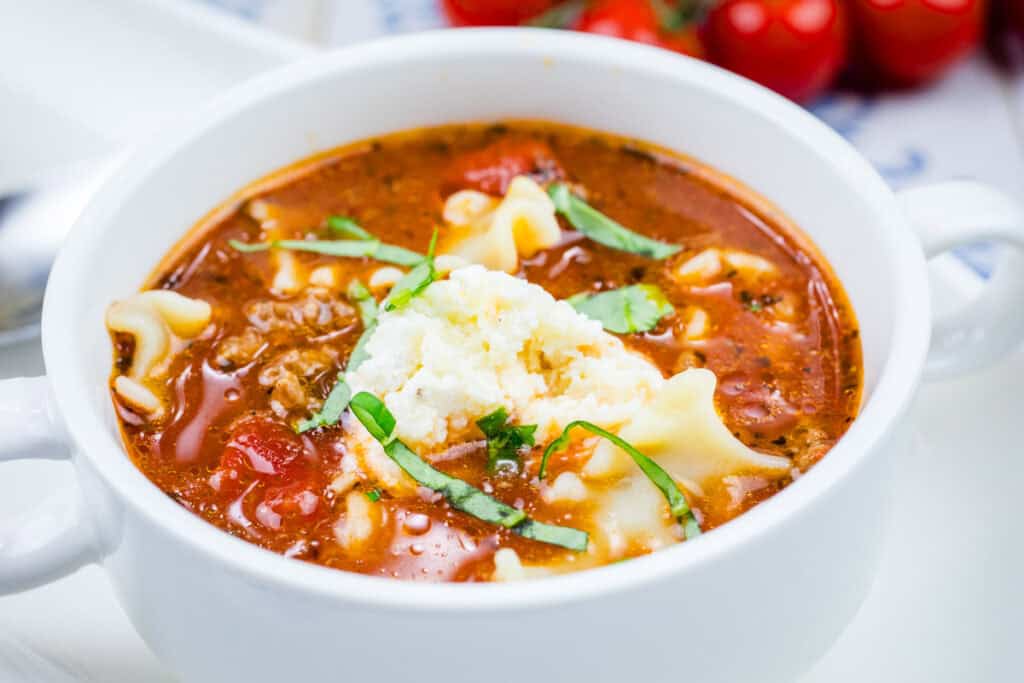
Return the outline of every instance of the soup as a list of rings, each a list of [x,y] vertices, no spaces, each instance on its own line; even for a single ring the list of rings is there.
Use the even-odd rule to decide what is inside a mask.
[[[106,318],[115,348],[111,391],[129,456],[145,475],[179,504],[229,533],[289,557],[365,574],[426,581],[513,580],[567,572],[632,558],[706,534],[778,492],[811,468],[841,437],[859,409],[862,381],[858,327],[844,291],[821,256],[785,217],[747,189],[695,161],[637,141],[550,123],[449,126],[387,136],[323,153],[249,187],[204,220],[165,258],[141,293],[111,305]]]

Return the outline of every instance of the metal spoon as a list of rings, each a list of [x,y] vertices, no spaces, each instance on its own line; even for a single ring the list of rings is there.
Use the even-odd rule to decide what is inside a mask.
[[[116,164],[117,157],[81,161],[49,174],[35,183],[30,189],[0,197],[0,347],[38,335],[43,293],[54,258],[69,229],[94,192]]]

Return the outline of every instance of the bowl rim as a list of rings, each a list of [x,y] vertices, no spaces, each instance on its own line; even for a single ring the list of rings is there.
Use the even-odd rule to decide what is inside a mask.
[[[924,253],[898,209],[893,193],[869,163],[845,140],[810,113],[770,91],[716,67],[656,48],[604,37],[542,29],[484,28],[434,31],[380,39],[344,48],[280,67],[229,90],[138,147],[105,183],[78,219],[56,261],[45,295],[42,330],[44,356],[57,411],[73,445],[74,458],[85,458],[122,504],[184,545],[232,570],[234,576],[257,579],[268,587],[351,604],[408,611],[513,611],[566,604],[631,589],[686,572],[742,549],[826,495],[863,462],[905,411],[922,372],[930,330]],[[799,135],[812,144],[885,226],[879,258],[893,271],[895,309],[887,356],[875,388],[847,433],[823,460],[791,486],[710,534],[630,561],[549,578],[512,584],[425,584],[357,574],[288,559],[224,532],[171,501],[134,466],[106,427],[83,407],[97,395],[76,373],[73,355],[63,351],[61,341],[75,338],[74,317],[66,312],[77,294],[75,284],[87,276],[89,249],[103,239],[105,225],[122,201],[138,189],[156,169],[222,121],[310,81],[372,65],[393,64],[451,54],[503,56],[508,59],[587,60],[602,68],[638,69],[662,78],[696,85],[770,120],[781,133]]]

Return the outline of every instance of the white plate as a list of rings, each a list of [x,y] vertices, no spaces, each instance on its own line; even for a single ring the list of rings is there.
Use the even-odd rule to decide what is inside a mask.
[[[861,612],[832,650],[801,683],[889,682],[910,683],[985,683],[1017,679],[1018,622],[1024,614],[1024,549],[1021,542],[1019,504],[1024,468],[1020,439],[1024,352],[996,367],[968,378],[923,386],[912,413],[918,433],[916,448],[895,462],[894,507],[887,548],[875,587]],[[50,683],[173,680],[132,630],[100,568],[90,567],[52,585],[0,600],[0,681]],[[72,481],[67,465],[37,462],[4,464],[0,478],[0,520],[39,497],[58,490]],[[955,260],[934,267],[935,304],[947,308],[967,302],[980,283]],[[34,345],[22,345],[0,355],[0,377],[42,371],[42,362]],[[174,590],[174,586],[153,585],[153,591]]]

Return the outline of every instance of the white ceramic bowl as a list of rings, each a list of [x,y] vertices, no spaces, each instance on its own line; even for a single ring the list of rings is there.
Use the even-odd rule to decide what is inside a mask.
[[[93,561],[104,565],[131,620],[160,658],[190,681],[355,680],[629,680],[770,681],[791,679],[819,657],[856,611],[873,578],[886,516],[888,464],[905,446],[904,414],[926,363],[930,325],[924,254],[906,215],[929,228],[921,233],[928,251],[938,251],[980,235],[1024,245],[1018,208],[998,194],[965,182],[915,191],[898,201],[870,166],[842,139],[800,108],[750,83],[699,62],[625,42],[549,31],[483,30],[424,34],[366,44],[286,67],[233,91],[138,150],[83,214],[53,270],[44,306],[43,339],[48,377],[0,382],[0,457],[70,457],[79,475],[80,494],[45,505],[0,539],[0,592],[30,588]],[[346,573],[283,558],[230,536],[183,509],[150,483],[124,455],[107,389],[112,354],[102,318],[106,304],[135,290],[160,258],[196,220],[246,183],[320,150],[390,131],[435,124],[510,118],[550,119],[642,138],[690,154],[743,181],[784,209],[817,243],[846,287],[860,319],[867,391],[863,412],[840,443],[805,477],[747,514],[700,539],[637,560],[567,576],[512,585],[418,585]],[[1004,315],[1010,295],[1020,293],[1023,268],[1004,269],[976,308],[937,327],[941,348],[930,361],[938,373],[978,364],[1006,350],[1022,331]]]

